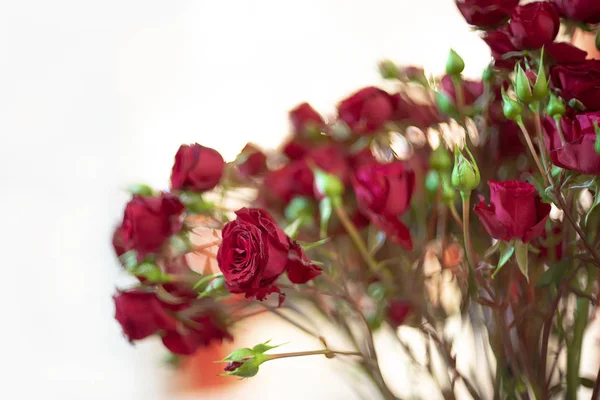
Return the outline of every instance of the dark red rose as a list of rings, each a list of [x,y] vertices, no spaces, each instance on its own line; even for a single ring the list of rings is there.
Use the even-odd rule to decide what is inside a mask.
[[[344,183],[348,183],[350,179],[350,170],[348,160],[342,148],[338,145],[324,145],[326,146],[321,146],[310,151],[306,156],[306,161],[315,164],[315,166],[339,178]]]
[[[288,271],[288,278],[295,283],[303,283],[318,275],[318,268],[308,260],[301,249],[279,227],[267,211],[259,209],[243,208],[236,211],[237,219],[226,224],[222,232],[223,241],[218,251],[217,260],[226,282],[229,291],[233,293],[243,293],[249,298],[255,297],[260,300],[264,299],[268,294],[279,291],[274,282],[285,272]]]
[[[492,149],[490,149],[496,153],[496,158],[500,161],[526,153],[526,148],[521,140],[522,134],[518,125],[514,121],[506,120],[497,125],[498,131],[496,136],[491,144]]]
[[[167,193],[163,193],[158,197],[134,196],[126,206],[124,213],[123,221],[120,228],[121,243],[122,249],[127,251],[133,249],[137,251],[139,259],[142,259],[146,254],[159,251],[165,240],[180,230],[182,226],[182,222],[181,215],[184,210],[184,206],[177,197]]]
[[[549,204],[543,203],[534,186],[526,182],[516,181],[490,181],[487,182],[490,188],[490,206],[486,205],[482,196],[480,203],[475,206],[474,211],[490,235],[495,238],[506,241],[513,239],[519,239],[526,243],[542,235],[551,208]]]
[[[294,196],[302,196],[313,197],[313,183],[314,179],[312,171],[304,160],[298,160],[292,162],[277,170],[271,171],[266,174],[263,183],[267,200],[271,202],[287,204]]]
[[[549,151],[552,163],[564,169],[578,171],[585,174],[592,174],[596,175],[600,174],[600,155],[595,152],[594,146],[596,138],[594,122],[600,123],[600,112],[591,112],[587,113],[566,115],[561,119],[561,126],[565,141],[563,144],[554,120],[548,116],[543,125],[545,133],[546,148]]]
[[[411,303],[405,300],[401,299],[390,300],[386,308],[387,319],[392,326],[396,327],[400,326],[404,323],[406,319],[413,309],[413,307]]]
[[[266,156],[259,148],[249,142],[243,149],[237,159],[237,163],[238,171],[242,177],[246,177],[259,175],[266,171],[267,168],[266,163]]]
[[[298,160],[303,158],[307,154],[311,147],[309,144],[294,137],[290,140],[284,144],[282,151],[290,160]]]
[[[593,111],[600,110],[600,60],[587,60],[577,64],[561,65],[557,65],[551,68],[551,81],[553,85],[561,91],[561,96],[567,101],[575,98],[583,103],[589,110]]]
[[[557,35],[560,27],[560,19],[557,11],[553,4],[545,1],[538,1],[516,7],[512,13],[510,22],[507,29],[511,41],[519,50],[530,49],[538,49],[553,42]]]
[[[388,164],[370,163],[358,168],[353,178],[353,184],[359,206],[361,210],[376,226],[387,234],[390,239],[408,249],[412,249],[412,242],[408,228],[397,218],[408,210],[415,184],[415,176],[413,171],[407,169],[404,163],[399,160]]]
[[[215,187],[219,182],[222,177],[225,163],[221,155],[215,150],[196,143],[191,145],[181,145],[175,157],[175,162],[172,169],[171,180],[171,186],[173,190],[188,190],[201,192],[209,190]]]
[[[338,112],[339,118],[345,122],[351,129],[355,133],[361,135],[369,135],[382,128],[386,122],[390,121],[394,114],[393,101],[391,97],[387,92],[375,87],[368,87],[360,90],[344,100],[338,106]]]
[[[135,289],[120,292],[113,297],[115,305],[115,318],[121,325],[124,333],[130,342],[143,339],[158,332],[160,329],[175,329],[176,325],[176,320],[169,314],[165,310],[162,304],[154,293]]]
[[[117,256],[118,257],[119,257],[126,252],[126,248],[125,250],[123,243],[122,234],[120,227],[117,227],[114,232],[113,235],[112,242],[113,248]]]
[[[394,114],[393,119],[398,122],[403,122],[409,125],[417,126],[422,129],[425,129],[442,121],[442,119],[437,108],[434,104],[426,103],[416,103],[412,100],[404,96],[400,93],[397,93],[391,96],[394,110]]]
[[[516,62],[516,59],[511,57],[505,58],[504,55],[508,53],[518,51],[518,49],[512,44],[509,36],[504,29],[487,32],[482,36],[482,38],[490,48],[492,56],[494,59],[494,66],[501,69],[507,69],[512,70]]]
[[[462,88],[464,104],[466,106],[473,104],[477,99],[479,97],[483,94],[484,86],[482,81],[478,81],[462,80]],[[442,84],[441,91],[448,96],[453,100],[456,105],[457,100],[455,88],[451,76],[445,75],[442,79]]]
[[[512,11],[518,4],[520,0],[455,0],[456,4],[459,10],[469,24],[481,27],[487,27],[496,25],[508,19]]]
[[[600,22],[600,3],[596,0],[552,0],[556,6],[559,13],[566,18],[577,21],[594,24]]]
[[[295,136],[302,138],[309,138],[316,135],[319,135],[325,124],[323,119],[320,114],[315,111],[308,103],[302,103],[289,112],[289,117],[294,129]]]
[[[576,47],[569,43],[563,42],[555,42],[550,44],[545,47],[545,53],[551,56],[553,60],[557,63],[562,64],[576,64],[585,61],[587,56],[587,52]]]
[[[196,352],[198,348],[207,346],[214,341],[220,343],[225,339],[232,340],[232,336],[227,331],[213,313],[207,312],[181,320],[175,329],[166,330],[163,334],[162,341],[166,348],[175,354],[184,355],[190,355]]]

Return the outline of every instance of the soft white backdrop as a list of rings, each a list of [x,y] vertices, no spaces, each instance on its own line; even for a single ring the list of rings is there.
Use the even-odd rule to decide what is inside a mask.
[[[451,0],[162,0],[46,1],[0,1],[0,160],[1,286],[0,361],[2,368],[0,399],[166,399],[166,373],[158,367],[160,358],[155,345],[128,346],[114,320],[111,296],[120,275],[110,248],[110,233],[120,214],[126,197],[122,189],[129,182],[144,182],[166,188],[173,156],[180,143],[197,141],[220,150],[226,159],[232,159],[248,139],[267,147],[275,147],[288,131],[286,111],[305,99],[324,112],[332,112],[335,102],[358,87],[379,82],[375,63],[383,57],[424,65],[429,72],[442,73],[447,51],[453,46],[467,61],[467,75],[477,75],[490,56],[487,47],[463,21]],[[331,375],[322,372],[323,361],[303,362],[295,373],[272,367],[263,382],[278,382],[263,389],[263,399],[282,398],[281,387],[294,388],[284,396],[289,399],[312,397],[347,398],[349,392],[339,389],[339,380],[310,384]]]

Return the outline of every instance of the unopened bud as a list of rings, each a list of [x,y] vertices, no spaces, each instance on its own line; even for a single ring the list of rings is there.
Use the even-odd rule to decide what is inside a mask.
[[[551,93],[550,96],[550,100],[547,106],[546,110],[547,114],[553,118],[562,117],[566,111],[566,107],[564,101],[559,97]]]
[[[600,154],[600,128],[597,121],[594,121],[594,127],[596,135],[596,138],[594,148],[596,153],[599,154]]]
[[[595,43],[597,49],[600,50],[600,29],[599,29],[596,34]]]
[[[544,57],[544,51],[542,48],[542,54],[540,58],[539,68],[533,90],[533,96],[535,100],[540,101],[546,99],[549,93],[548,86],[548,81],[546,75],[544,63],[543,61]]]
[[[379,66],[379,71],[383,79],[397,79],[399,75],[399,69],[397,65],[393,62],[390,60],[384,60],[379,63],[378,68]]]
[[[488,66],[484,71],[482,75],[482,80],[489,83],[493,81],[494,75],[494,68],[493,70],[492,66]]]
[[[533,101],[533,94],[531,86],[530,81],[525,72],[520,65],[518,65],[515,72],[514,89],[517,99],[524,103],[529,103]]]
[[[503,108],[503,112],[506,118],[515,121],[519,121],[522,117],[523,111],[523,107],[516,101],[512,99],[508,96],[502,87]]]
[[[133,195],[146,196],[152,196],[153,194],[153,190],[150,186],[143,184],[133,184],[128,187],[128,191]]]
[[[451,116],[456,115],[457,111],[452,98],[445,94],[437,91],[436,96],[436,101],[438,108],[440,112],[446,115]]]
[[[455,163],[451,178],[452,185],[458,190],[464,193],[469,193],[475,189],[480,184],[480,175],[479,170],[475,161],[467,146],[465,144],[465,149],[469,154],[471,161],[464,157],[458,146],[455,146]]]
[[[568,105],[572,108],[573,108],[579,112],[583,112],[586,111],[586,107],[585,106],[580,100],[574,98],[570,100],[569,99]]]
[[[461,74],[465,68],[465,64],[463,59],[452,49],[451,49],[447,59],[446,66],[446,74],[452,76],[457,76]]]
[[[434,150],[430,156],[429,161],[430,167],[433,169],[441,172],[446,171],[450,171],[452,167],[452,161],[451,157],[449,153],[446,149],[443,143],[439,143],[441,144]]]

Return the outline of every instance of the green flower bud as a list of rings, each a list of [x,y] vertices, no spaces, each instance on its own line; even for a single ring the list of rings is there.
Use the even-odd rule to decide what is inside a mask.
[[[303,219],[312,219],[315,212],[315,206],[313,202],[308,197],[300,196],[295,196],[290,202],[286,208],[284,212],[286,218],[291,221],[302,218]]]
[[[540,101],[546,99],[549,93],[548,86],[548,81],[546,75],[545,68],[543,60],[544,56],[544,50],[542,47],[542,52],[541,54],[539,68],[536,81],[534,85],[533,92],[533,96],[535,100]]]
[[[600,50],[600,29],[599,29],[596,34],[595,43],[597,49]]]
[[[143,184],[133,184],[129,186],[127,190],[133,195],[148,196],[153,196],[154,192],[152,188],[150,186]]]
[[[315,186],[318,192],[322,195],[332,198],[336,198],[341,197],[344,193],[344,186],[340,179],[334,175],[328,173],[318,168],[314,168],[313,170],[315,181]]]
[[[480,184],[480,173],[474,158],[465,144],[465,148],[471,159],[471,161],[464,157],[457,145],[456,144],[454,153],[455,155],[455,163],[451,178],[452,185],[461,192],[468,193],[474,190]]]
[[[378,68],[379,66],[379,71],[383,79],[397,79],[399,75],[399,71],[398,67],[395,63],[390,60],[384,60],[379,63]]]
[[[442,172],[446,171],[450,171],[452,167],[452,160],[450,155],[443,144],[444,143],[440,143],[440,144],[431,154],[429,159],[429,163],[432,169]]]
[[[564,101],[559,97],[551,93],[549,102],[546,109],[547,114],[554,118],[558,117],[562,117],[566,111],[566,107]]]
[[[451,116],[456,115],[457,111],[452,98],[440,92],[436,92],[436,100],[438,108],[443,114]]]
[[[443,203],[448,204],[454,203],[456,199],[457,195],[456,191],[452,186],[449,178],[444,177],[443,179],[442,177],[442,199]]]
[[[427,191],[428,192],[433,194],[436,193],[440,184],[440,174],[435,170],[430,170],[427,174],[425,180],[425,187]]]
[[[263,354],[267,351],[280,346],[280,345],[273,346],[268,345],[269,341],[255,346],[252,349],[248,348],[239,349],[233,352],[222,360],[219,362],[229,362],[225,368],[225,373],[221,374],[223,376],[228,376],[232,375],[239,376],[243,378],[254,377],[258,372],[261,364],[269,360],[269,355]]]
[[[519,64],[515,72],[514,86],[514,90],[518,100],[524,103],[529,103],[533,101],[533,94],[529,79]]]
[[[494,75],[494,70],[492,66],[490,64],[484,71],[482,75],[482,80],[485,82],[491,83],[493,81]]]
[[[600,154],[600,128],[597,121],[594,121],[594,125],[596,136],[596,138],[594,148],[596,153],[599,154]]]
[[[583,112],[586,111],[586,107],[585,106],[582,102],[577,99],[574,98],[570,100],[569,101],[568,103],[571,108],[573,108],[579,112]]]
[[[465,68],[465,64],[463,59],[452,49],[451,49],[447,59],[446,66],[446,74],[452,76],[457,76],[461,74]]]
[[[519,121],[522,117],[523,111],[523,107],[516,101],[512,99],[508,96],[502,87],[503,108],[503,112],[506,118],[515,121]]]

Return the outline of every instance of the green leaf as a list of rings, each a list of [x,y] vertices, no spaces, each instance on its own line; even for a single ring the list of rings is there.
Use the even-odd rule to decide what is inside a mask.
[[[570,261],[567,259],[556,263],[552,264],[540,277],[536,283],[535,287],[540,288],[545,287],[553,283],[557,284],[561,281],[565,274],[569,266]]]
[[[514,241],[515,254],[519,268],[527,280],[529,281],[528,270],[528,244],[523,243],[522,241],[518,239]]]
[[[213,297],[214,298],[224,298],[229,296],[230,294],[225,283],[225,279],[223,275],[219,275],[210,281],[202,291],[197,298]]]
[[[484,256],[486,259],[490,257],[499,251],[500,245],[503,242],[499,240],[497,241],[485,251]]]
[[[133,275],[144,278],[150,283],[168,283],[173,281],[172,277],[162,271],[158,265],[151,261],[146,260],[141,263],[128,268],[127,271]]]
[[[122,254],[119,258],[124,267],[129,270],[130,269],[136,266],[138,263],[136,250],[131,250]]]
[[[503,241],[499,241],[500,243],[499,247],[500,255],[498,265],[492,276],[492,280],[514,253],[515,249],[510,243]]]
[[[333,210],[332,201],[330,197],[326,197],[321,200],[319,204],[320,218],[320,237],[324,239],[327,235],[327,230],[331,217]]]
[[[296,219],[285,228],[284,231],[289,237],[293,239],[296,238],[299,231],[299,229],[303,222],[304,218],[305,217],[300,217]]]
[[[192,287],[195,289],[201,288],[202,291],[206,286],[207,286],[210,281],[217,277],[223,275],[220,273],[217,273],[205,276],[204,276]]]
[[[386,234],[376,229],[372,226],[370,226],[368,231],[367,244],[370,254],[373,255],[383,246],[386,240]]]
[[[313,242],[298,242],[302,248],[306,251],[307,251],[320,246],[329,242],[333,238],[329,237],[327,237],[320,240]]]
[[[586,378],[584,377],[580,377],[579,379],[581,385],[587,388],[594,388],[595,384],[595,379]]]
[[[590,208],[585,217],[585,226],[587,226],[589,217],[597,206],[600,204],[600,194],[597,186],[595,191],[594,200]]]

